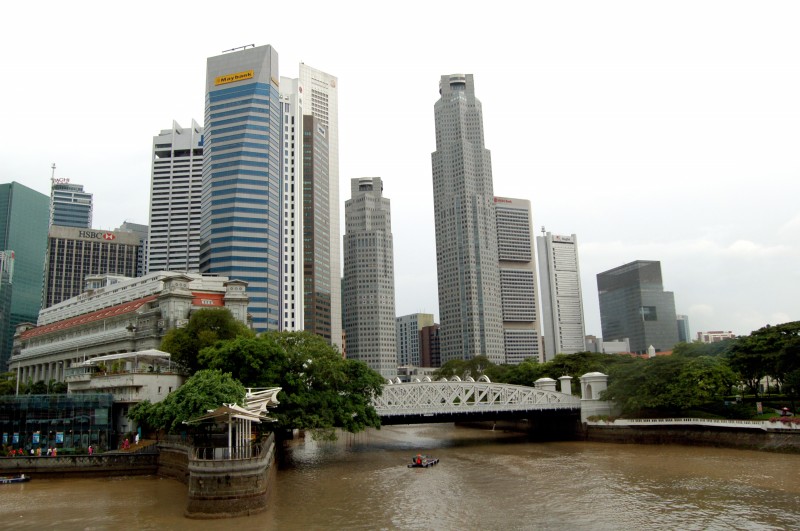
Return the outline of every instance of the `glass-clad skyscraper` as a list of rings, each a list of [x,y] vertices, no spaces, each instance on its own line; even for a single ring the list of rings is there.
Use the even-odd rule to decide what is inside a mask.
[[[281,235],[281,176],[279,162],[281,135],[281,119],[279,93],[278,54],[271,46],[267,45],[222,54],[207,59],[206,97],[201,224],[200,271],[247,281],[250,304],[248,310],[256,331],[278,330],[280,325]]]
[[[53,179],[51,186],[50,211],[50,225],[85,228],[91,228],[93,206],[91,193],[85,192],[83,185],[75,184],[70,184],[68,179]]]
[[[21,322],[36,322],[40,311],[44,274],[43,267],[48,238],[49,200],[48,196],[15,182],[0,185],[0,250],[10,250],[14,252],[14,268],[9,325],[4,344],[0,345],[0,371],[4,371],[11,352],[14,329]]]

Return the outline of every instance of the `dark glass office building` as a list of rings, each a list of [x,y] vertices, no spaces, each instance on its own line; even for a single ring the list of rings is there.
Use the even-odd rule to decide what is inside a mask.
[[[674,296],[673,292],[664,292],[660,262],[638,260],[599,274],[597,278],[603,340],[608,341],[629,339],[631,352],[645,353],[651,344],[657,352],[671,350],[678,341],[678,332]]]
[[[0,250],[14,253],[13,288],[11,292],[10,312],[8,324],[4,326],[6,333],[0,348],[0,371],[5,371],[11,351],[14,330],[19,323],[24,322],[36,323],[41,306],[41,301],[44,273],[43,267],[47,245],[50,201],[48,196],[15,182],[0,185]]]
[[[112,426],[112,406],[113,398],[111,394],[59,394],[57,395],[39,395],[5,396],[0,397],[0,435],[3,449],[10,447],[17,449],[21,448],[29,453],[30,449],[42,448],[43,452],[48,448],[56,448],[65,454],[74,453],[84,453],[90,444],[100,452],[117,446]]]

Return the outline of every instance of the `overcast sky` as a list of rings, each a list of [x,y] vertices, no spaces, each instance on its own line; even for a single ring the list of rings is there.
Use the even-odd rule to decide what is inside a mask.
[[[349,199],[349,178],[380,175],[392,206],[397,313],[438,312],[430,152],[435,149],[433,108],[441,74],[472,73],[483,108],[486,146],[492,154],[495,195],[530,199],[536,233],[542,226],[556,234],[577,234],[587,334],[601,335],[596,274],[636,259],[661,261],[665,290],[674,292],[678,314],[688,314],[691,331],[730,330],[743,335],[764,325],[800,319],[800,2],[659,2],[300,2],[293,4],[274,2],[42,2],[4,5],[0,48],[2,56],[0,150],[0,182],[17,181],[49,195],[50,164],[57,163],[56,176],[81,184],[94,195],[94,227],[111,229],[126,220],[147,224],[152,138],[175,120],[184,126],[203,121],[206,58],[236,46],[272,44],[278,52],[281,76],[297,77],[299,61],[339,77],[340,201]]]

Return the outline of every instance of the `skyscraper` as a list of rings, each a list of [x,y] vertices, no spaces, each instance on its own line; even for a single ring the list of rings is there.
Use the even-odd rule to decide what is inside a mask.
[[[442,363],[453,359],[468,359],[482,354],[495,363],[505,363],[496,226],[490,152],[484,147],[481,103],[475,96],[473,75],[454,74],[442,76],[439,85],[440,98],[435,105],[436,150],[432,155],[432,163],[440,320]]]
[[[434,314],[417,313],[396,318],[398,363],[399,366],[411,366],[420,367],[422,362],[421,359],[421,331],[426,327],[432,327],[434,324]]]
[[[51,183],[50,212],[50,225],[85,228],[91,227],[93,206],[92,201],[92,194],[84,191],[83,185],[75,184],[70,184],[69,179],[62,179],[52,178]]]
[[[383,188],[382,179],[376,178],[351,179],[351,197],[345,205],[344,266],[343,290],[344,308],[344,327],[347,340],[347,357],[363,361],[386,378],[397,377],[397,357],[395,317],[394,277],[390,203],[382,194]]]
[[[281,322],[281,175],[280,160],[282,135],[279,90],[278,54],[271,46],[267,45],[222,54],[207,59],[206,100],[200,238],[200,271],[248,282],[249,308],[256,331],[279,330]]]
[[[638,260],[598,274],[597,281],[603,337],[605,341],[629,338],[631,351],[644,354],[651,345],[658,351],[670,350],[678,341],[677,322],[673,292],[664,292],[660,262]]]
[[[341,347],[342,343],[341,255],[342,236],[340,230],[339,173],[338,104],[338,81],[336,77],[301,63],[299,67],[299,85],[304,95],[305,101],[303,113],[314,117],[319,125],[325,128],[327,141],[328,159],[327,177],[328,183],[329,255],[330,294],[331,304],[330,317],[331,339],[332,343]]]
[[[692,338],[690,330],[689,325],[688,315],[677,315],[678,339],[679,342],[692,342]]]
[[[0,249],[14,252],[13,288],[11,298],[9,325],[4,344],[0,345],[0,370],[5,370],[6,364],[10,356],[14,332],[17,325],[22,322],[36,323],[42,300],[43,272],[47,242],[50,200],[46,195],[26,187],[16,182],[0,184]]]
[[[46,308],[79,295],[85,291],[85,280],[87,276],[103,274],[118,275],[125,277],[136,277],[138,262],[141,251],[141,243],[139,234],[131,232],[106,231],[93,229],[81,229],[72,227],[50,226],[45,264],[45,279],[42,300],[42,308]]]
[[[303,119],[303,198],[302,202],[303,222],[302,238],[303,242],[304,330],[314,333],[332,341],[331,318],[332,311],[331,298],[330,221],[329,212],[328,147],[327,130],[315,116],[305,115]]]
[[[545,361],[552,360],[555,355],[561,353],[568,354],[585,351],[585,329],[579,267],[577,238],[575,234],[568,236],[558,236],[548,232],[537,238],[537,244],[540,273],[543,331]]]
[[[185,129],[173,120],[172,129],[165,129],[153,138],[149,229],[146,260],[147,272],[168,271],[199,272],[200,231],[203,160],[203,128],[192,119],[191,127]]]
[[[541,333],[538,310],[536,289],[537,283],[533,244],[530,200],[494,197],[498,237],[498,245],[505,354],[507,363],[516,364],[530,358],[540,361],[541,355]]]
[[[337,78],[301,63],[297,80],[282,76],[280,88],[283,124],[282,163],[283,197],[283,237],[282,328],[288,330],[306,329],[323,336],[335,345],[342,346],[340,249],[338,153],[338,95]],[[313,249],[308,246],[313,240]]]

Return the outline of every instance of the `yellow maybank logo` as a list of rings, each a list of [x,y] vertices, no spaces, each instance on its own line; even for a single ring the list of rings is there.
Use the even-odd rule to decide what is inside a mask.
[[[254,76],[254,70],[245,71],[221,76],[215,78],[215,85],[220,85],[235,82],[241,81],[247,79],[252,79]]]

